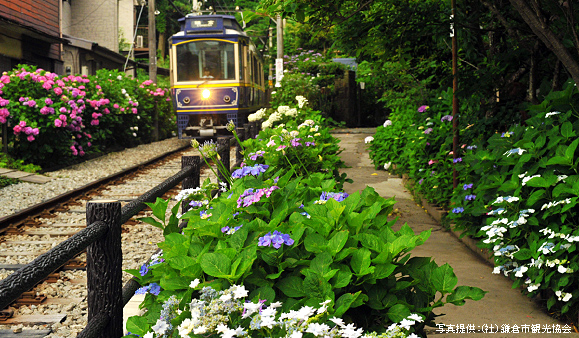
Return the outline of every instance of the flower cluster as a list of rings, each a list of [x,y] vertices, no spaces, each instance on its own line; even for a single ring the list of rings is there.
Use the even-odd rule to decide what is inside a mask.
[[[237,200],[237,204],[238,208],[242,207],[246,207],[251,205],[254,203],[259,202],[264,195],[269,198],[273,191],[280,188],[277,186],[270,186],[272,187],[254,190],[253,188],[249,188],[244,191]]]
[[[151,256],[150,260],[148,264],[146,263],[142,265],[139,272],[141,276],[145,276],[149,271],[149,267],[162,263],[165,260],[162,258],[162,251],[159,252]]]
[[[157,295],[160,293],[161,289],[160,285],[159,285],[155,283],[151,283],[150,285],[144,286],[140,288],[135,291],[135,294],[146,294],[147,292],[153,294],[153,295]]]
[[[262,164],[257,164],[253,166],[245,166],[239,169],[236,169],[231,175],[232,178],[236,179],[244,177],[248,175],[257,176],[266,171],[269,167],[268,165]]]
[[[329,199],[333,199],[339,202],[343,201],[345,199],[349,196],[349,194],[344,192],[322,192],[320,199],[314,202],[316,204],[325,204]]]
[[[416,334],[409,332],[415,323],[424,321],[423,317],[417,314],[411,314],[399,323],[391,324],[384,333],[378,335],[374,332],[364,333],[362,328],[356,328],[354,324],[346,324],[342,319],[333,317],[329,320],[336,325],[332,326],[322,322],[332,301],[328,300],[321,303],[319,309],[309,306],[283,313],[278,313],[278,309],[283,305],[279,302],[272,302],[266,306],[266,300],[261,300],[256,303],[244,300],[248,293],[244,286],[233,285],[229,289],[218,291],[209,287],[203,287],[200,291],[199,299],[194,299],[181,310],[178,305],[178,299],[174,296],[170,297],[163,305],[163,310],[157,322],[143,338],[171,337],[176,330],[178,337],[189,338],[190,334],[211,336],[217,335],[221,338],[239,338],[260,336],[301,338],[305,334],[310,333],[316,337],[339,338],[377,338],[398,337],[419,338]],[[171,324],[171,319],[182,313],[188,314],[175,328]],[[196,280],[191,283],[191,288],[197,288],[200,280]]]
[[[276,249],[278,249],[284,244],[289,246],[294,244],[294,240],[288,234],[284,234],[276,230],[272,233],[270,232],[263,236],[258,239],[258,246],[272,246]]]
[[[453,120],[453,116],[451,115],[446,115],[441,118],[441,122],[449,121],[449,122]]]

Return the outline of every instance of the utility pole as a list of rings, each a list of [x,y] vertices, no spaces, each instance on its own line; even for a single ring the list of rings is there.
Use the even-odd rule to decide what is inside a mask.
[[[156,38],[155,15],[155,0],[148,0],[148,41],[149,63],[149,78],[153,83],[157,83],[157,71]],[[155,103],[153,114],[153,140],[158,142],[159,136],[158,116],[159,116],[157,103]]]
[[[281,16],[277,14],[277,48],[276,71],[276,87],[281,87],[281,80],[283,77],[283,58],[284,54],[283,47],[283,22]]]
[[[157,82],[157,69],[156,46],[156,38],[155,15],[155,0],[148,0],[148,39],[149,61],[149,79],[155,83]]]
[[[453,157],[455,160],[459,157],[458,150],[459,152],[459,127],[458,120],[459,116],[457,95],[458,91],[458,81],[457,58],[457,39],[455,31],[456,25],[455,26],[456,16],[456,0],[451,0],[452,13],[451,20],[452,55],[453,92],[453,99],[452,103],[453,109],[452,113],[453,119],[452,118],[453,126]],[[456,168],[456,160],[453,167],[453,188],[458,187],[458,174]]]

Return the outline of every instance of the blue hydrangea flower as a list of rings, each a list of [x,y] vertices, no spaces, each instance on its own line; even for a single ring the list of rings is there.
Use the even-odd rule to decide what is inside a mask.
[[[460,213],[464,212],[464,208],[462,207],[455,207],[457,208],[453,208],[452,211],[452,212],[457,214]]]

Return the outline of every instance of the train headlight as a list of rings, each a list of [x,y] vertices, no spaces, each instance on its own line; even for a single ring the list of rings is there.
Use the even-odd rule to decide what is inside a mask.
[[[210,90],[206,89],[205,88],[202,92],[202,96],[204,99],[208,99],[209,98],[211,94]]]
[[[231,99],[228,95],[225,95],[223,98],[224,102],[229,103]]]

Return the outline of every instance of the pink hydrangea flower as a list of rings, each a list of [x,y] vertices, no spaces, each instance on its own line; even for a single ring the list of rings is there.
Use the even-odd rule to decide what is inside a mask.
[[[57,119],[54,121],[55,127],[61,127],[62,125],[62,120],[58,119]]]
[[[28,141],[31,142],[35,140],[34,136],[33,135],[29,135],[27,138]]]

